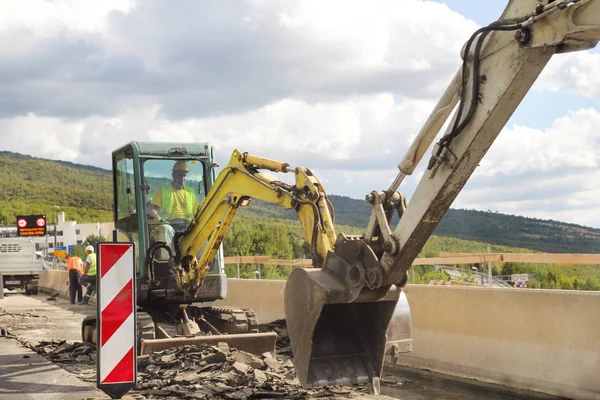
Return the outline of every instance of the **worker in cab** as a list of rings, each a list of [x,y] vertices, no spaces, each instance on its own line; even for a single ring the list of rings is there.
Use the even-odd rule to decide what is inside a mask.
[[[153,238],[157,241],[163,241],[172,247],[173,243],[173,239],[176,231],[181,231],[185,230],[191,221],[199,205],[198,199],[193,188],[184,186],[190,169],[185,161],[176,161],[172,168],[172,182],[163,184],[162,183],[154,193],[151,201],[148,205],[148,214],[149,218],[163,223],[158,227],[150,231],[154,231]],[[165,258],[164,253],[160,258]]]
[[[88,304],[91,298],[95,292],[97,283],[96,268],[96,254],[92,245],[87,245],[86,250],[87,258],[84,267],[83,276],[81,280],[82,285],[87,287],[85,295],[83,299],[79,304]]]
[[[83,262],[79,256],[70,253],[65,260],[67,266],[68,274],[68,278],[65,284],[69,285],[69,290],[70,300],[71,304],[75,304],[75,299],[77,296],[77,300],[80,304],[83,299],[82,290],[82,286],[80,280],[82,276],[83,270]]]
[[[189,223],[193,217],[199,205],[198,200],[193,189],[185,186],[189,169],[186,161],[178,161],[173,165],[172,172],[172,182],[163,184],[157,189],[152,197],[150,205],[149,213],[152,218],[160,220],[165,220],[170,223]]]

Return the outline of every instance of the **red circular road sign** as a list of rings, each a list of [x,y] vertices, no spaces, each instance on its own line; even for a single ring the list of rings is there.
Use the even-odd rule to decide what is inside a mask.
[[[37,226],[42,227],[44,226],[46,222],[44,218],[38,218],[36,221]]]
[[[27,221],[24,219],[20,219],[17,221],[17,225],[22,228],[26,227],[27,225]]]

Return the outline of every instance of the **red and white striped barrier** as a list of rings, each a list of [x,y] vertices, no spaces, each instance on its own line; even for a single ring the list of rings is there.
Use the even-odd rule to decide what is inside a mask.
[[[98,346],[97,387],[114,398],[119,398],[133,388],[136,383],[136,322],[135,271],[134,248],[133,243],[99,243],[97,256],[98,296],[97,302],[98,322],[97,326],[98,338]]]

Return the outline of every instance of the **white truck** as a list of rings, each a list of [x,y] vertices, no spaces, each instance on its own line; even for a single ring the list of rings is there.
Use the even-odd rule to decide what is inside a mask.
[[[33,240],[24,238],[0,238],[0,279],[2,279],[4,288],[11,290],[16,289],[23,289],[27,295],[38,293],[39,274],[42,270],[42,262],[36,253],[35,245]]]

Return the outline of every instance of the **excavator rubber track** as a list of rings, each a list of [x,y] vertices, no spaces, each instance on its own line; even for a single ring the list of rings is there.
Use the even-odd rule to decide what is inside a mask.
[[[195,319],[204,333],[197,336],[174,336],[165,338],[145,337],[140,338],[140,355],[149,354],[178,346],[208,344],[215,345],[221,342],[227,342],[229,346],[252,354],[259,355],[269,352],[275,355],[277,334],[273,332],[259,333],[259,322],[253,310],[245,308],[221,306],[199,307],[192,306],[187,308],[190,319]]]
[[[259,323],[256,314],[253,310],[245,308],[222,306],[211,306],[209,307],[202,307],[200,310],[204,317],[222,333],[238,334],[239,333],[259,333]]]
[[[148,340],[149,339],[155,339],[156,337],[155,329],[155,325],[153,320],[149,313],[139,311],[136,313],[137,321],[137,330],[138,340],[144,339]]]

